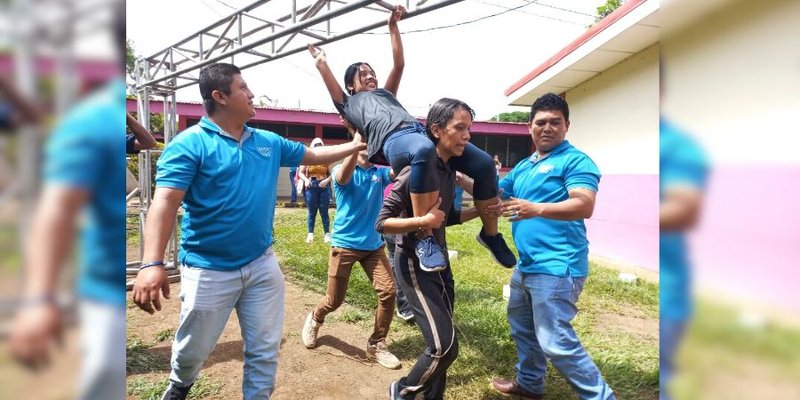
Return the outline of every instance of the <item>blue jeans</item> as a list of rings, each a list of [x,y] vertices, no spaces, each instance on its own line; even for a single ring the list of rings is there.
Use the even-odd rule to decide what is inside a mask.
[[[669,388],[674,372],[674,359],[683,337],[689,319],[666,319],[662,317],[659,322],[660,343],[659,373],[660,399],[665,400],[671,399]]]
[[[319,212],[323,227],[324,232],[328,233],[330,230],[329,210],[331,197],[330,186],[321,189],[317,180],[312,178],[310,186],[306,188],[304,196],[308,212],[307,221],[307,233],[313,233],[315,228],[316,213]]]
[[[427,193],[439,190],[438,175],[436,171],[437,156],[434,142],[427,136],[424,126],[420,124],[413,124],[393,132],[385,141],[383,147],[384,155],[397,175],[406,166],[411,166],[411,174],[409,178],[409,192],[414,193]],[[454,169],[465,174],[473,179],[473,197],[478,200],[485,200],[493,198],[497,195],[496,171],[492,157],[472,143],[467,143],[462,155],[450,158],[449,165]]]
[[[289,177],[290,188],[291,192],[290,193],[290,200],[292,203],[296,203],[297,199],[297,191],[295,181],[296,173],[297,169],[295,168],[290,168]]]
[[[395,278],[394,283],[396,291],[396,306],[398,311],[403,314],[409,313],[413,312],[399,283]],[[389,261],[394,275],[395,265],[394,257],[396,245],[394,241],[394,234],[383,234],[382,236],[385,243]]]
[[[511,290],[508,306],[508,317],[512,337],[516,345],[518,360],[516,367],[518,384],[529,392],[536,393],[543,393],[548,359],[578,393],[581,399],[615,399],[613,392],[603,379],[600,372],[583,347],[570,323],[577,313],[576,303],[583,289],[585,278],[562,277],[540,274],[527,274],[515,269],[513,273],[510,286]]]
[[[462,210],[463,196],[464,191],[462,187],[456,184],[453,203],[453,208],[457,210]]]
[[[177,387],[185,387],[195,382],[204,362],[216,345],[219,337],[228,322],[232,309],[236,309],[244,345],[243,350],[244,358],[242,390],[244,399],[268,399],[274,390],[279,348],[281,340],[284,308],[284,277],[278,265],[276,256],[270,246],[264,254],[238,270],[222,271],[185,266],[181,266],[181,303],[180,322],[173,340],[170,379]]]

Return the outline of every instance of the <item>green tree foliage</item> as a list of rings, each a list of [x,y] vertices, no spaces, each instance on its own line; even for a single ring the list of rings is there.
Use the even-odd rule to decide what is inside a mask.
[[[597,8],[597,15],[594,22],[598,22],[615,11],[617,9],[624,3],[624,0],[608,0],[602,5]]]
[[[153,134],[164,134],[164,114],[152,113],[151,112],[150,117],[149,131]],[[131,115],[138,118],[138,114],[135,112],[131,112]],[[132,133],[128,127],[127,132],[128,134]]]
[[[494,121],[506,122],[525,123],[529,122],[529,118],[530,114],[529,112],[515,111],[513,112],[505,112],[493,117],[491,120]]]
[[[125,56],[126,70],[127,74],[132,78],[134,77],[134,72],[136,57],[134,46],[134,43],[130,40],[126,40],[126,52]]]

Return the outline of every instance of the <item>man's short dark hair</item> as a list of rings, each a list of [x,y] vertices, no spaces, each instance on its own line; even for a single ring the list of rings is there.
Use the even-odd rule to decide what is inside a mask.
[[[434,143],[438,143],[438,139],[433,136],[432,129],[433,126],[437,126],[444,127],[451,120],[458,109],[462,109],[470,113],[471,116],[474,120],[475,113],[473,109],[464,102],[456,99],[446,98],[442,98],[432,105],[429,111],[426,121],[426,131],[428,136]]]
[[[536,99],[534,103],[532,104],[529,119],[529,123],[532,122],[535,115],[538,111],[561,111],[566,121],[569,121],[569,108],[566,100],[562,97],[552,92],[549,92]]]
[[[199,85],[201,96],[203,100],[203,105],[208,116],[211,115],[217,110],[217,104],[212,95],[213,90],[217,90],[229,95],[234,75],[241,74],[240,69],[233,64],[221,63],[215,63],[201,69],[199,75]]]

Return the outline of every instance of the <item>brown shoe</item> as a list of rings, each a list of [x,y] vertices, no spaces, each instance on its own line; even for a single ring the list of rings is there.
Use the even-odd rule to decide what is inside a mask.
[[[530,399],[539,400],[544,398],[544,394],[537,394],[529,392],[518,385],[516,381],[512,380],[494,379],[492,382],[492,387],[496,390],[503,394],[511,396],[516,396],[520,398],[526,399]]]

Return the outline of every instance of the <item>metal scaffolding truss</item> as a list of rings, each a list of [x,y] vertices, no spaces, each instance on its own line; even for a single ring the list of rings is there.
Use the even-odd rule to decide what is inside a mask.
[[[181,88],[197,84],[197,71],[204,66],[216,62],[230,62],[243,69],[279,59],[305,50],[308,43],[323,45],[386,25],[388,16],[394,6],[388,2],[372,0],[314,0],[300,1],[260,0],[236,11],[156,53],[139,61],[136,70],[136,89],[149,88],[151,94],[169,94]],[[464,0],[417,0],[413,2],[406,0],[407,18],[441,8]]]
[[[336,41],[386,25],[389,14],[395,7],[387,2],[372,0],[259,0],[230,14],[151,56],[137,60],[134,73],[139,121],[149,130],[150,96],[163,96],[164,144],[168,143],[177,132],[177,112],[175,92],[179,89],[197,84],[199,68],[217,62],[231,62],[243,70],[306,50],[308,43],[322,45]],[[144,238],[144,224],[151,202],[152,156],[157,151],[145,150],[139,155],[139,188],[127,196],[127,202],[138,198],[140,238]],[[459,0],[415,0],[413,4],[406,0],[406,19],[463,1]],[[176,226],[167,247],[165,257],[171,281],[178,280],[178,235]],[[136,275],[143,253],[143,240],[139,242],[139,260],[126,263],[129,275]],[[129,280],[128,289],[132,287],[133,281]]]

